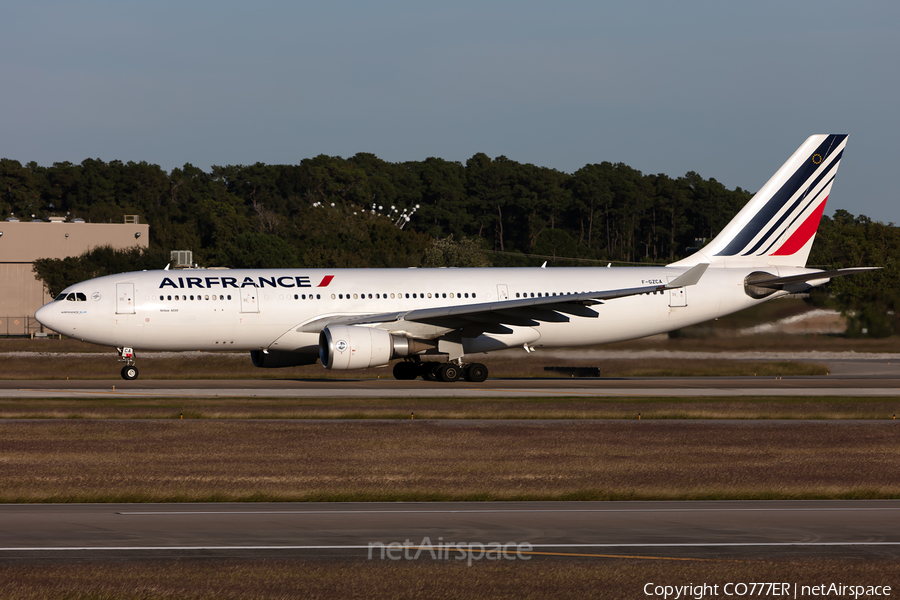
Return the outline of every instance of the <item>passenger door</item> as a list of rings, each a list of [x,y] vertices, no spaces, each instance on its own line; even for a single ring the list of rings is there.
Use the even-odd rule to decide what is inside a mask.
[[[134,283],[116,283],[116,314],[135,314],[134,297]]]
[[[258,291],[256,287],[249,286],[241,288],[241,313],[259,313]]]
[[[669,307],[686,307],[687,305],[686,287],[680,287],[676,288],[669,289]],[[673,281],[676,277],[668,277],[669,282]]]

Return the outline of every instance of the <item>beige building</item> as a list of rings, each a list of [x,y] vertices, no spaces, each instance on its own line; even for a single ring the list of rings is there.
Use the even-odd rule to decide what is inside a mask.
[[[119,250],[137,246],[147,249],[149,240],[149,225],[139,223],[138,217],[126,216],[123,224],[93,224],[77,220],[69,222],[60,217],[51,217],[50,221],[21,221],[11,218],[0,222],[0,335],[20,335],[40,331],[40,326],[34,319],[35,311],[51,299],[44,289],[42,282],[35,277],[31,263],[38,258],[53,258],[58,259],[80,255],[96,247],[109,245]]]

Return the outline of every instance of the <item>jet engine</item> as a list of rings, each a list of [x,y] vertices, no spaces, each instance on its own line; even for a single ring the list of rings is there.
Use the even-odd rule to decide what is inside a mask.
[[[318,356],[311,354],[306,354],[291,352],[268,350],[269,351],[255,350],[250,353],[253,365],[260,368],[280,368],[313,364],[317,361]]]
[[[408,356],[434,346],[434,344],[422,343],[403,336],[394,335],[386,330],[361,326],[345,326],[338,325],[326,327],[320,334],[319,339],[320,360],[325,368],[340,370],[358,369],[386,365],[393,358]]]

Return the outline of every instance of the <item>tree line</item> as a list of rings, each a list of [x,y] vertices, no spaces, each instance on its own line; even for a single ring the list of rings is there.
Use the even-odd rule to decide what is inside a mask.
[[[49,167],[7,159],[0,160],[0,218],[13,214],[23,220],[53,216],[79,217],[91,222],[121,222],[124,214],[138,214],[150,227],[152,258],[163,266],[168,250],[193,250],[195,261],[205,266],[254,267],[403,267],[444,264],[450,255],[457,263],[511,266],[537,265],[548,259],[559,265],[595,262],[666,263],[687,255],[689,248],[715,236],[753,195],[690,172],[681,177],[646,175],[622,163],[588,164],[571,174],[479,153],[463,163],[436,158],[392,164],[366,152],[347,158],[320,155],[293,165],[247,165],[213,166],[208,172],[187,164],[168,173],[155,164],[87,159],[80,164],[56,163]],[[833,219],[824,217],[809,262],[823,267],[884,266],[880,273],[834,281],[831,300],[847,311],[871,311],[880,331],[900,331],[900,322],[894,318],[900,249],[898,228],[838,210]],[[96,257],[78,273],[102,271],[116,261]],[[444,240],[441,252],[434,240]]]
[[[698,238],[712,237],[751,196],[742,189],[728,190],[714,179],[705,179],[692,172],[680,178],[644,174],[621,163],[589,164],[572,174],[477,153],[464,164],[432,157],[418,162],[390,163],[364,152],[350,158],[320,156],[289,165],[214,166],[207,172],[187,164],[168,173],[152,164],[88,159],[79,164],[55,163],[51,168],[0,159],[0,216],[12,213],[22,218],[57,216],[81,217],[90,222],[120,222],[123,214],[139,214],[150,226],[151,243],[169,249],[191,249],[201,263],[222,266],[257,266],[261,259],[268,266],[397,266],[418,260],[431,240],[449,236],[478,238],[491,251],[630,262],[675,260]],[[418,205],[418,209],[400,235],[391,217]]]

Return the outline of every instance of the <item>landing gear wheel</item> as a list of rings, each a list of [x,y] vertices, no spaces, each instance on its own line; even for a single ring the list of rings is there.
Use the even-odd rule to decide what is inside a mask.
[[[399,362],[393,366],[393,375],[396,380],[414,380],[418,377],[419,371],[418,365],[413,362]]]
[[[437,372],[442,363],[430,362],[425,363],[420,363],[419,368],[419,373],[426,381],[439,381],[439,376]]]
[[[485,365],[478,363],[473,363],[466,366],[464,376],[467,381],[472,382],[484,382],[488,376],[488,370]]]
[[[460,369],[455,363],[444,363],[439,366],[437,370],[437,374],[440,381],[451,383],[459,380],[461,373]]]
[[[139,372],[135,365],[127,365],[121,369],[121,374],[122,378],[126,380],[134,380],[138,378]]]

